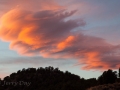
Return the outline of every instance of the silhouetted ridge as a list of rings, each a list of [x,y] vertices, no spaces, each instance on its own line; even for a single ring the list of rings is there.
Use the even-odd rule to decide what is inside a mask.
[[[43,67],[37,68],[39,69],[33,68],[23,69],[16,72],[18,73],[13,73],[9,76],[5,77],[1,82],[1,88],[0,90],[84,90],[89,87],[94,86],[96,83],[96,79],[92,79],[86,80],[84,78],[80,78],[79,76],[72,74],[69,72],[68,71],[64,72],[60,71],[58,68],[54,68],[50,66],[49,67],[41,68]],[[28,83],[26,82],[30,82],[30,85],[29,86],[23,83]],[[5,81],[7,83],[7,82],[11,84],[8,85],[6,84],[4,86]],[[15,82],[17,82],[16,86],[15,83]],[[22,85],[21,83],[22,81]],[[95,83],[92,83],[93,82]]]
[[[0,80],[0,90],[85,90],[89,88],[89,90],[96,90],[102,85],[102,87],[104,87],[103,83],[104,85],[105,83],[105,88],[107,84],[111,86],[112,84],[117,82],[118,83],[120,82],[120,77],[119,79],[120,74],[120,70],[119,68],[119,73],[115,72],[117,71],[112,71],[110,68],[108,71],[104,71],[102,75],[99,76],[97,80],[95,79],[97,78],[92,78],[88,79],[80,78],[80,76],[72,74],[71,73],[67,71],[65,72],[61,71],[57,68],[54,68],[50,66],[43,68],[41,67],[37,69],[35,68],[31,68],[19,70],[15,73],[13,73],[8,76],[7,76],[2,80]],[[114,84],[113,86],[114,88],[114,85],[118,85],[120,84]],[[96,86],[99,85],[98,87],[93,87]],[[110,89],[106,89],[104,90],[108,90]],[[102,90],[102,88],[100,89],[101,90]],[[109,88],[108,86],[107,88]],[[118,90],[120,90],[119,88]]]

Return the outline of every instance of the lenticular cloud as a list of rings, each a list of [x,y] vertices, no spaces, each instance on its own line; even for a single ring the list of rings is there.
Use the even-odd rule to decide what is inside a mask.
[[[85,35],[83,33],[76,31],[74,31],[75,28],[85,26],[86,23],[81,19],[79,20],[72,20],[67,18],[71,16],[76,12],[76,10],[68,12],[64,10],[44,10],[36,12],[29,11],[25,11],[20,9],[13,9],[8,12],[2,16],[1,20],[0,33],[0,37],[3,41],[7,41],[10,42],[10,49],[15,50],[20,54],[23,55],[31,56],[36,55],[40,55],[44,57],[61,58],[61,57],[66,58],[74,58],[80,61],[78,63],[83,65],[82,69],[99,69],[114,68],[118,68],[119,64],[118,63],[120,59],[120,57],[114,53],[118,53],[120,46],[115,46],[108,43],[103,39],[91,36]]]
[[[69,36],[71,31],[76,27],[81,26],[83,26],[85,23],[81,20],[79,24],[75,21],[73,20],[69,20],[65,21],[65,17],[66,18],[74,14],[75,12],[76,11],[66,12],[62,11],[64,10],[57,11],[47,10],[36,12],[25,11],[17,9],[14,9],[5,14],[2,18],[2,25],[0,31],[0,36],[2,40],[11,42],[10,47],[11,49],[15,49],[16,50],[21,54],[28,54],[30,55],[35,54],[39,54],[42,52],[51,52],[55,50],[52,50],[56,48],[58,43],[61,42]]]

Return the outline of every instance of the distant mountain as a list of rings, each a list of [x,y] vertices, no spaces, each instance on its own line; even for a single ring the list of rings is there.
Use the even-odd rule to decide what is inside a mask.
[[[54,68],[50,66],[49,67],[41,68],[43,67],[37,68],[39,69],[33,68],[23,69],[16,72],[18,73],[13,73],[9,76],[6,77],[2,80],[0,80],[0,90],[86,90],[86,89],[91,87],[97,85],[97,80],[94,78],[86,80],[84,78],[80,78],[79,76],[72,74],[69,72],[68,71],[64,72],[60,71],[58,68]]]

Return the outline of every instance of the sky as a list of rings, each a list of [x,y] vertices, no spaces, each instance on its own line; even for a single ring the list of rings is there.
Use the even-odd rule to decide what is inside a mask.
[[[70,72],[85,78],[96,78],[101,75],[103,70],[111,69],[116,70],[120,67],[120,27],[120,0],[63,0],[0,0],[0,77],[2,78],[18,70],[22,70],[24,68],[34,67],[34,68],[51,66],[56,67],[63,71],[70,71]]]

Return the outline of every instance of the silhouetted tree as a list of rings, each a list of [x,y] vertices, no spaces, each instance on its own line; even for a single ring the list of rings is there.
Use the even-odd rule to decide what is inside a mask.
[[[120,67],[119,70],[118,75],[120,79]]]
[[[94,79],[89,79],[87,80],[71,73],[69,71],[63,72],[58,69],[60,68],[54,68],[50,66],[48,67],[43,68],[41,67],[37,69],[35,68],[30,68],[26,69],[24,68],[21,70],[17,71],[17,73],[13,73],[6,77],[2,80],[1,79],[1,83],[2,83],[7,82],[15,82],[19,83],[21,81],[25,82],[29,82],[31,83],[30,86],[25,85],[21,85],[19,84],[15,86],[11,84],[10,85],[6,85],[2,86],[2,84],[0,84],[0,90],[85,90],[90,87],[97,85],[97,80],[93,78]]]
[[[113,72],[110,68],[108,71],[104,71],[103,73],[98,79],[99,84],[104,84],[115,83],[115,82],[117,78],[117,76],[116,72]]]

